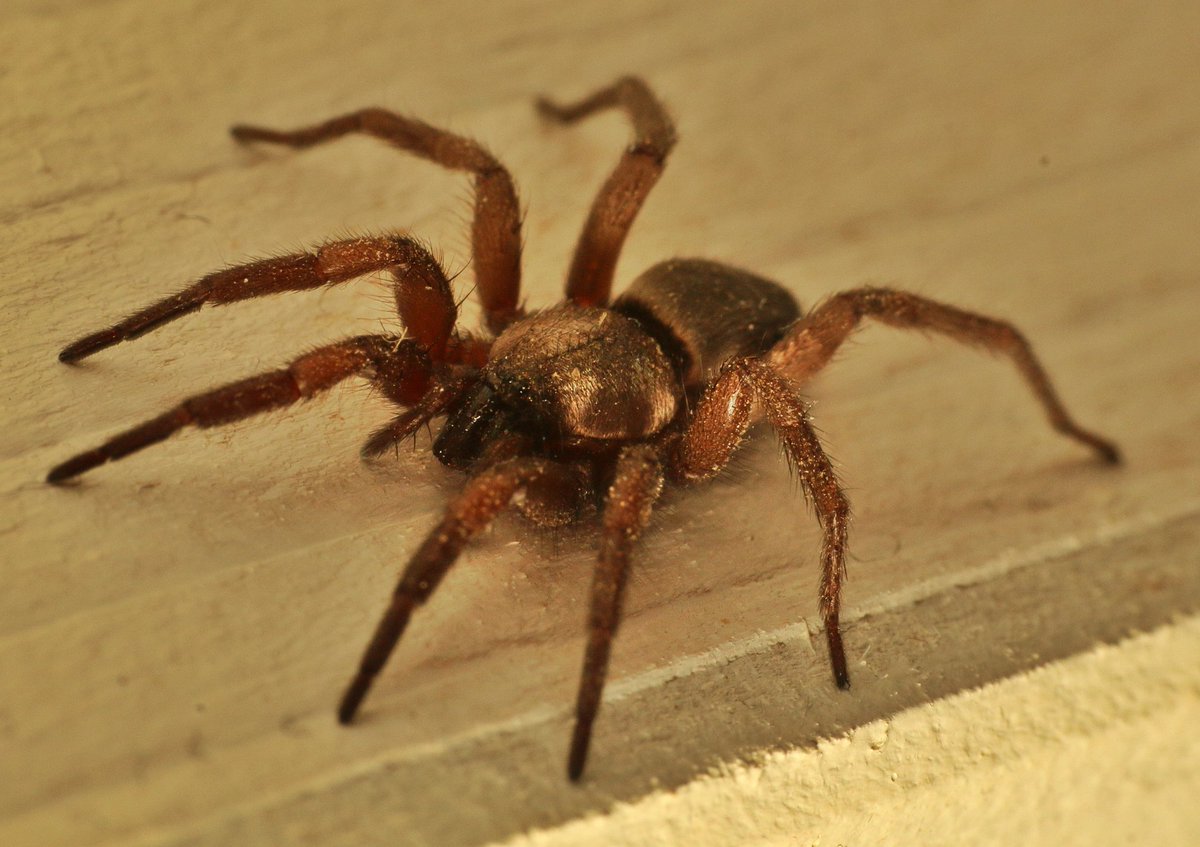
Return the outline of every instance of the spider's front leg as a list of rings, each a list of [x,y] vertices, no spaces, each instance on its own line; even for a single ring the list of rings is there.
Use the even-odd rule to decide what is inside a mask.
[[[61,483],[105,463],[122,458],[165,439],[189,425],[205,428],[223,425],[287,406],[322,393],[348,377],[365,374],[393,401],[406,404],[418,402],[426,392],[430,377],[430,361],[428,355],[415,341],[398,339],[391,336],[372,335],[352,338],[316,349],[294,360],[287,368],[254,376],[189,398],[165,413],[118,435],[96,448],[77,455],[52,469],[46,478],[49,483]]]
[[[607,494],[603,516],[601,550],[594,574],[588,623],[589,636],[576,707],[576,718],[568,762],[568,777],[575,782],[582,776],[593,728],[606,678],[612,641],[620,621],[624,593],[633,543],[648,524],[652,508],[661,491],[664,477],[662,463],[657,451],[649,445],[635,445],[624,450],[618,459],[614,479]]]
[[[753,403],[757,400],[780,439],[790,463],[810,496],[823,532],[820,609],[824,622],[835,681],[839,688],[849,688],[849,677],[839,622],[842,586],[845,576],[845,559],[850,512],[849,503],[794,386],[772,366],[758,359],[737,359],[729,362],[701,399],[682,438],[676,443],[671,459],[670,474],[681,483],[707,480],[724,468],[752,422]]]
[[[117,343],[136,338],[207,305],[222,305],[276,293],[307,290],[344,282],[375,272],[392,269],[396,275],[395,289],[399,310],[411,334],[419,335],[436,360],[448,341],[458,312],[445,273],[425,247],[405,235],[354,238],[331,242],[314,251],[261,260],[211,273],[179,293],[148,306],[111,327],[81,338],[61,351],[58,359],[71,364]]]
[[[394,590],[391,600],[364,653],[358,670],[345,692],[338,708],[338,720],[345,725],[352,721],[375,678],[384,666],[403,633],[414,609],[428,600],[469,541],[489,526],[497,515],[510,504],[517,493],[523,491],[530,499],[553,505],[560,514],[579,507],[583,502],[586,489],[586,476],[580,468],[544,459],[522,457],[505,460],[486,468],[468,481],[463,490],[448,506],[442,520],[411,558]]]

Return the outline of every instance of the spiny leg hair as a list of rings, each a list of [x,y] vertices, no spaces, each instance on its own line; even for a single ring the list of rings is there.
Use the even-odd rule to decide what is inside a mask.
[[[458,312],[446,275],[427,249],[409,237],[397,235],[346,239],[328,243],[315,251],[261,260],[211,273],[177,294],[146,307],[113,326],[77,340],[60,352],[60,361],[72,363],[115,344],[138,337],[209,304],[219,305],[289,291],[300,291],[345,282],[376,271],[394,269],[397,305],[408,330],[417,336],[436,359],[445,348]]]

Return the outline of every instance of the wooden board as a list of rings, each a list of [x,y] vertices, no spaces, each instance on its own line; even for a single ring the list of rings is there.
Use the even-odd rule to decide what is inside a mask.
[[[283,3],[11,2],[0,14],[0,216],[4,223],[0,416],[0,842],[7,844],[474,844],[573,818],[768,746],[800,743],[1200,608],[1197,543],[1200,396],[1200,84],[1196,4],[920,3],[890,9],[830,3]],[[1114,472],[1050,431],[1010,365],[952,345],[872,327],[813,386],[814,413],[856,506],[846,619],[855,690],[834,692],[816,632],[816,527],[766,432],[712,486],[669,494],[641,548],[586,785],[568,786],[563,771],[595,534],[585,527],[543,537],[507,519],[465,558],[418,617],[354,729],[337,726],[332,709],[401,565],[461,479],[432,460],[425,437],[415,452],[364,466],[357,446],[389,413],[384,403],[353,384],[318,403],[226,430],[188,433],[62,490],[41,483],[49,466],[207,386],[276,366],[310,345],[390,324],[386,287],[380,281],[205,311],[73,368],[54,361],[60,346],[228,262],[300,248],[343,233],[409,228],[438,247],[469,293],[466,182],[362,139],[300,154],[237,148],[225,130],[239,120],[291,126],[374,103],[482,138],[517,176],[527,208],[525,294],[531,306],[555,302],[582,216],[629,134],[615,115],[565,132],[541,125],[530,106],[535,93],[576,96],[629,71],[645,75],[677,115],[681,141],[627,244],[618,279],[671,255],[701,255],[740,264],[786,283],[805,304],[865,282],[890,284],[1012,320],[1028,333],[1078,418],[1119,440],[1129,462]]]

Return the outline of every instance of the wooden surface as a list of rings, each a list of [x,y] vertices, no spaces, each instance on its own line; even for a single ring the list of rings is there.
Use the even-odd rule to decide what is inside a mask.
[[[1200,8],[1194,4],[920,3],[897,7],[780,3],[403,4],[68,3],[13,0],[0,14],[0,217],[3,221],[0,462],[0,844],[475,844],[576,817],[770,745],[802,744],[913,704],[1046,661],[1199,608],[1200,240]],[[629,133],[615,116],[566,132],[542,127],[530,106],[536,92],[572,97],[628,71],[646,75],[678,117],[681,142],[626,246],[617,283],[667,255],[701,255],[738,263],[786,283],[804,303],[865,282],[886,283],[1011,319],[1027,332],[1080,421],[1119,439],[1129,463],[1113,472],[1050,431],[1009,365],[949,344],[868,328],[812,388],[816,416],[856,506],[845,620],[855,690],[833,692],[815,624],[817,531],[765,433],[717,483],[667,497],[641,549],[585,786],[568,786],[563,771],[595,534],[583,527],[544,537],[506,519],[463,560],[412,627],[353,730],[336,726],[332,709],[401,565],[461,479],[419,450],[366,466],[356,450],[388,408],[356,385],[308,406],[223,431],[190,432],[62,490],[40,482],[49,466],[199,389],[276,365],[309,346],[389,322],[385,287],[373,282],[202,312],[72,369],[54,361],[60,346],[220,265],[353,232],[407,227],[438,246],[453,270],[466,266],[464,181],[360,139],[298,155],[236,148],[224,130],[238,120],[290,126],[370,103],[400,109],[483,139],[516,174],[527,209],[525,293],[531,306],[555,301],[584,211]]]
[[[658,791],[604,814],[510,838],[506,847],[605,847],[620,845],[725,847],[815,845],[920,845],[924,847],[1018,844],[1028,847],[1093,847],[1096,843],[1194,847],[1200,828],[1200,811],[1193,799],[1200,781],[1200,740],[1194,730],[1200,719],[1200,616],[1111,644],[1104,644],[1027,672],[942,698],[858,726],[845,735],[800,748],[770,752],[749,763],[736,763],[669,791]]]

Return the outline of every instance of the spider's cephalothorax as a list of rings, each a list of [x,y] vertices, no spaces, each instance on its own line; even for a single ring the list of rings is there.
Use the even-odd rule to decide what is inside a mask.
[[[576,519],[592,501],[600,505],[601,547],[591,595],[587,645],[568,764],[572,780],[582,773],[619,617],[631,551],[665,482],[703,481],[720,472],[754,420],[765,418],[775,430],[815,509],[823,533],[820,604],[835,682],[844,689],[850,681],[838,623],[850,507],[804,409],[799,387],[826,364],[863,319],[946,335],[1011,357],[1056,429],[1116,464],[1120,457],[1114,444],[1074,424],[1027,342],[1012,325],[900,291],[865,287],[837,294],[803,316],[789,292],[773,282],[725,265],[696,259],[665,261],[642,274],[610,305],[613,271],[624,239],[675,141],[674,127],[665,111],[641,79],[625,78],[569,106],[538,101],[545,118],[568,123],[611,107],[627,113],[636,133],[593,205],[572,260],[564,304],[526,316],[520,304],[521,214],[515,187],[506,169],[478,143],[385,110],[369,108],[291,132],[235,126],[235,138],[305,147],[353,133],[367,133],[438,164],[474,174],[473,266],[488,333],[478,336],[457,328],[457,308],[445,272],[425,248],[404,233],[331,242],[314,251],[269,259],[212,273],[185,289],[63,349],[59,359],[71,363],[209,305],[339,283],[380,271],[390,271],[405,336],[361,335],[315,349],[285,367],[190,397],[175,407],[52,469],[47,481],[58,483],[165,439],[186,426],[218,426],[311,397],[354,375],[368,380],[402,410],[365,442],[363,455],[376,456],[439,416],[446,419],[432,449],[443,463],[467,471],[469,479],[407,565],[337,711],[348,724],[400,638],[415,607],[427,601],[466,543],[511,503],[541,526],[558,526]]]
[[[616,443],[643,440],[660,432],[675,416],[681,392],[670,363],[658,344],[634,321],[608,309],[564,305],[518,320],[496,339],[477,381],[451,412],[433,447],[437,457],[450,466],[466,467],[481,457],[486,445],[516,432],[537,443],[537,452],[556,454],[573,445],[579,450],[594,442]]]

